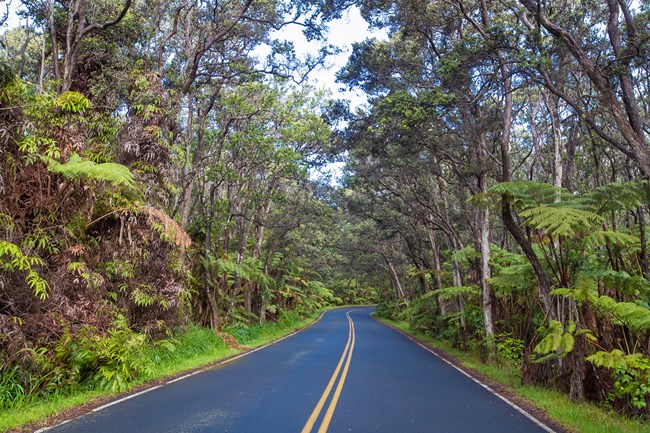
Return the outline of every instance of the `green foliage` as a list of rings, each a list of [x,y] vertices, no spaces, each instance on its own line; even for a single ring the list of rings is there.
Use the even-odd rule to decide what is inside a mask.
[[[557,188],[549,184],[530,181],[518,181],[514,182],[504,182],[496,184],[489,188],[488,192],[499,200],[503,194],[510,198],[512,206],[519,211],[538,207],[555,203],[558,199],[563,200],[572,200],[573,196],[565,189],[561,188]]]
[[[512,365],[519,365],[522,361],[524,350],[524,341],[514,337],[509,333],[499,333],[493,335],[496,353],[498,358]]]
[[[149,343],[148,336],[133,331],[129,328],[124,317],[119,315],[112,330],[106,335],[98,335],[89,330],[84,334],[75,336],[68,334],[61,340],[56,349],[57,359],[67,365],[74,374],[73,378],[78,382],[86,385],[113,392],[129,390],[132,381],[140,376],[149,372],[151,368],[144,355]]]
[[[60,109],[65,113],[80,114],[91,108],[91,102],[83,95],[77,92],[68,91],[61,94],[54,100],[54,105]]]
[[[636,180],[623,183],[619,182],[612,182],[596,188],[576,199],[582,204],[598,214],[604,215],[610,212],[630,211],[636,209],[642,205],[648,203],[648,184],[647,180]]]
[[[480,296],[480,290],[477,286],[471,285],[465,286],[452,286],[434,290],[429,293],[424,297],[437,296],[441,299],[446,300],[450,300],[455,299],[460,296],[475,297]]]
[[[563,358],[574,349],[575,342],[575,337],[582,335],[591,340],[596,340],[590,330],[586,329],[577,329],[576,322],[570,321],[566,326],[561,322],[554,320],[550,320],[547,327],[541,329],[543,337],[539,343],[534,347],[534,352],[537,356],[534,361],[540,363],[542,363],[550,359]]]
[[[159,341],[147,348],[145,356],[147,363],[153,366],[152,370],[156,370],[198,357],[221,352],[227,350],[227,344],[212,330],[200,327],[195,324],[191,323],[181,332],[180,330],[171,338]],[[147,376],[152,375],[156,371],[149,371]]]
[[[614,378],[614,387],[612,392],[614,397],[627,399],[633,408],[648,410],[648,402],[650,398],[650,359],[642,354],[638,353],[626,354],[620,350],[615,349],[610,352],[603,351],[599,351],[587,358],[588,361],[611,370]]]
[[[11,368],[4,370],[0,376],[0,408],[8,408],[19,407],[23,405],[27,399],[27,391],[23,383],[24,381],[22,377],[26,374],[17,364]]]
[[[532,267],[529,260],[522,254],[512,253],[502,249],[492,243],[491,248],[491,258],[490,263],[492,275],[489,281],[498,296],[504,296],[521,293],[529,293],[536,288],[537,284]]]
[[[42,158],[46,162],[49,171],[55,173],[63,175],[66,179],[82,179],[90,181],[106,181],[116,185],[124,186],[128,188],[135,188],[135,181],[133,175],[128,168],[120,164],[114,163],[97,163],[88,160],[84,160],[75,153],[72,154],[66,163],[62,164],[46,156]]]
[[[26,273],[25,281],[32,290],[35,296],[42,300],[46,299],[48,295],[49,286],[48,282],[39,275],[33,267],[38,266],[43,266],[43,260],[37,257],[31,257],[24,254],[18,246],[12,243],[2,240],[0,243],[0,270],[8,272],[21,272]]]
[[[632,330],[638,332],[647,332],[650,328],[650,307],[645,303],[640,301],[636,302],[617,301],[610,297],[605,295],[599,296],[597,292],[592,288],[586,285],[584,289],[554,289],[553,294],[571,298],[581,303],[586,302],[593,306],[596,312],[609,318],[614,324],[627,327]]]
[[[529,208],[520,212],[519,215],[523,218],[526,225],[533,228],[544,231],[554,236],[574,237],[578,233],[583,232],[593,227],[603,221],[602,217],[592,212],[584,210],[565,207],[543,206]]]

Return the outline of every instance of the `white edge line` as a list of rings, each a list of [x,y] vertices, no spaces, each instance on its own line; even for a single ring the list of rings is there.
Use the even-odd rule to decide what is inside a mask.
[[[304,327],[265,345],[243,353],[234,357],[230,358],[188,374],[172,380],[170,380],[161,385],[155,386],[111,402],[96,408],[85,414],[75,418],[68,419],[56,425],[42,428],[33,432],[36,433],[42,433],[82,417],[88,414],[100,411],[106,408],[120,403],[162,387],[163,386],[176,382],[206,371],[213,368],[241,358],[275,344],[293,336],[319,322],[327,311],[324,311],[315,321]]]
[[[399,332],[414,343],[421,347],[428,352],[432,354],[449,365],[487,390],[502,400],[510,406],[533,422],[548,433],[559,433],[547,425],[519,406],[487,385],[482,382],[448,360],[441,356],[431,349],[403,332]]]
[[[133,398],[144,394],[159,388],[163,385],[158,385],[130,395],[120,399],[111,402],[96,408],[91,411],[93,412],[97,412],[102,410],[106,408],[117,404],[122,402]]]

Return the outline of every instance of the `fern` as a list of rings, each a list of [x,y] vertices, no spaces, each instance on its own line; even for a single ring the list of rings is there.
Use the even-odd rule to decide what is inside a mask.
[[[481,255],[473,246],[467,246],[457,251],[454,251],[451,257],[452,260],[457,261],[463,263],[468,263],[473,260],[480,259]]]
[[[586,207],[599,214],[608,213],[614,211],[628,211],[633,210],[649,202],[648,191],[648,182],[644,180],[638,181],[637,180],[624,183],[615,182],[604,185],[593,190],[585,194],[576,200]]]
[[[577,281],[583,283],[589,280],[594,280],[594,289],[596,280],[600,280],[605,287],[611,287],[616,289],[620,293],[636,296],[650,294],[650,284],[642,275],[632,275],[622,269],[618,271],[611,269],[589,269],[581,272]]]
[[[631,302],[618,302],[608,296],[600,296],[594,300],[594,306],[598,309],[607,313],[611,318],[613,323],[627,327],[634,331],[650,331],[650,308],[646,305],[641,305]]]
[[[35,266],[43,266],[43,262],[41,258],[26,256],[17,245],[6,241],[0,241],[0,270],[11,272],[26,272],[26,276],[25,281],[32,290],[36,297],[42,300],[46,299],[48,296],[49,285],[47,281],[40,276],[33,268]]]
[[[74,152],[67,162],[62,164],[46,156],[40,158],[46,163],[47,167],[50,172],[60,174],[69,179],[78,179],[107,181],[113,184],[133,188],[135,187],[135,181],[133,175],[128,168],[120,164],[114,163],[97,163],[88,160],[84,160]]]
[[[184,231],[178,223],[165,213],[150,206],[142,206],[141,211],[148,215],[150,222],[158,222],[162,225],[160,232],[163,237],[172,241],[178,246],[184,248],[188,248],[191,244],[191,239],[188,234]]]
[[[534,207],[553,204],[559,199],[561,201],[567,201],[573,199],[573,195],[566,189],[562,188],[558,188],[550,184],[528,181],[518,181],[514,182],[505,182],[494,185],[488,191],[488,193],[499,198],[503,195],[510,196],[512,206],[517,210],[522,210]]]
[[[647,399],[650,394],[650,359],[639,353],[634,353],[626,354],[620,350],[615,349],[610,352],[599,351],[585,359],[596,365],[611,369],[614,380],[613,389],[613,393],[615,397],[624,398],[629,399],[630,404],[637,409],[643,409],[647,407]]]
[[[498,296],[511,294],[512,292],[533,290],[536,286],[536,279],[533,272],[532,266],[526,257],[520,254],[512,253],[502,249],[495,244],[491,244],[491,249],[492,253],[490,263],[493,276],[487,281],[496,289]]]
[[[534,347],[534,353],[539,356],[533,362],[541,363],[551,359],[562,358],[572,351],[575,345],[575,336],[583,335],[594,342],[595,338],[588,329],[584,329],[576,330],[576,322],[570,321],[565,325],[559,321],[551,320],[545,330],[546,334],[538,344]]]
[[[638,237],[617,231],[605,230],[597,230],[590,232],[585,239],[585,245],[592,248],[601,246],[610,245],[618,247],[622,249],[627,249],[633,252],[640,251],[641,245],[640,239]]]
[[[577,232],[581,232],[591,228],[603,221],[602,217],[592,212],[584,210],[567,207],[554,207],[545,205],[525,210],[519,213],[527,226],[540,230],[543,230],[555,236],[575,237]]]
[[[431,291],[430,293],[437,295],[440,299],[445,300],[449,300],[454,299],[460,296],[480,296],[480,289],[476,286],[470,285],[468,286],[453,286],[435,290]]]

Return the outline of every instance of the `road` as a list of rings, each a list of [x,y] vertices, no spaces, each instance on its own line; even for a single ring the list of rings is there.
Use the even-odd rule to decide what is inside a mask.
[[[129,399],[121,400],[47,431],[59,433],[91,432],[96,433],[134,432],[141,433],[217,433],[315,433],[372,432],[395,433],[480,433],[538,432],[553,431],[537,424],[495,395],[401,334],[371,318],[372,307],[338,309],[328,312],[314,325],[282,341],[222,365],[165,385]]]

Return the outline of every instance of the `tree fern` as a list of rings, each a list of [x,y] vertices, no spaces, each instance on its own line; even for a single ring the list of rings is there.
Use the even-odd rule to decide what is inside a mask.
[[[480,291],[478,287],[471,285],[467,286],[454,286],[438,289],[431,292],[430,293],[437,295],[440,299],[447,300],[455,299],[459,296],[480,296]]]
[[[571,298],[580,303],[588,302],[592,305],[598,314],[608,317],[614,325],[625,326],[634,331],[650,332],[650,308],[647,304],[640,301],[636,302],[619,302],[608,296],[599,296],[596,290],[592,288],[587,288],[580,290],[563,288],[553,290],[552,294]]]
[[[544,231],[552,235],[557,236],[574,237],[578,233],[591,228],[603,221],[602,217],[592,212],[584,210],[567,207],[555,207],[544,205],[542,206],[530,208],[520,212],[520,216],[524,219],[525,224],[529,227]]]
[[[642,205],[650,202],[648,186],[648,182],[644,180],[637,180],[624,183],[614,182],[599,187],[575,199],[580,205],[587,207],[592,211],[600,214],[613,211],[627,211],[635,209]]]
[[[585,245],[592,248],[608,245],[615,246],[624,249],[630,250],[635,252],[640,250],[641,246],[641,242],[638,237],[618,231],[597,229],[597,230],[592,231],[585,237]]]
[[[515,182],[502,182],[491,187],[488,191],[489,194],[499,197],[505,195],[510,196],[512,206],[517,210],[522,210],[543,205],[551,205],[559,200],[562,201],[572,200],[573,196],[566,188],[558,188],[550,184],[528,181],[517,181]]]
[[[578,276],[578,282],[585,281],[588,279],[594,280],[594,288],[596,281],[601,281],[604,287],[611,288],[615,288],[618,293],[634,296],[646,295],[650,294],[650,284],[642,275],[633,275],[624,270],[590,268],[582,271]]]
[[[107,181],[115,185],[124,186],[130,188],[134,188],[135,182],[133,175],[129,169],[121,164],[113,163],[97,163],[87,160],[83,160],[77,153],[72,153],[68,161],[62,164],[46,156],[41,157],[46,164],[50,172],[60,174],[69,179],[78,179]]]
[[[161,225],[160,232],[163,237],[170,240],[180,247],[187,248],[191,245],[191,239],[188,234],[184,231],[178,223],[165,213],[150,206],[142,206],[141,211],[148,215],[151,223],[157,223]]]
[[[650,331],[650,308],[646,305],[642,305],[632,302],[619,302],[608,296],[600,296],[594,300],[594,307],[602,312],[606,312],[614,324],[626,326],[634,331]]]

